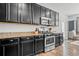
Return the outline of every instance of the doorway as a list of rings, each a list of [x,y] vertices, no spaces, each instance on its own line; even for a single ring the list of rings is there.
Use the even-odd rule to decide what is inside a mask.
[[[76,33],[79,33],[79,17],[77,17],[76,20]]]

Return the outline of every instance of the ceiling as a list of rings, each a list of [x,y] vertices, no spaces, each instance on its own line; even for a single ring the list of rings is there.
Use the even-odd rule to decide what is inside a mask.
[[[79,3],[38,3],[41,5],[49,8],[58,12],[63,13],[66,15],[68,15],[79,14]]]

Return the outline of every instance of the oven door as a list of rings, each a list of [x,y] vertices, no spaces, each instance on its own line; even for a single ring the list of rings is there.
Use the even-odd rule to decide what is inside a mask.
[[[45,38],[45,46],[50,46],[55,44],[55,36],[49,36]]]

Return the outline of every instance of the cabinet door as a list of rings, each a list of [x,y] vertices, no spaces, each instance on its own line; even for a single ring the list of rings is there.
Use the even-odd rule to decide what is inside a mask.
[[[60,40],[59,36],[56,36],[55,41],[55,45],[56,47],[60,45]]]
[[[60,34],[60,44],[64,43],[63,42],[63,34]]]
[[[23,56],[27,56],[34,55],[34,42],[29,40],[28,42],[26,41],[23,43],[21,43],[21,55]]]
[[[35,40],[35,52],[36,54],[44,51],[43,47],[44,49],[44,42],[42,37],[42,40]],[[39,39],[40,39],[40,38],[39,37]]]
[[[41,6],[41,17],[45,17],[46,15],[46,8]]]
[[[10,3],[10,22],[18,22],[18,8],[17,5],[18,7],[17,3]]]
[[[6,3],[0,3],[0,22],[6,21]]]
[[[0,56],[3,56],[3,48],[1,44],[1,40],[0,42]]]
[[[51,10],[51,21],[48,23],[53,26],[55,25],[56,16],[55,18],[55,12]]]
[[[0,46],[0,56],[3,56],[3,48],[4,47]]]
[[[18,45],[8,45],[10,46],[5,46],[5,56],[18,56]]]
[[[59,24],[59,13],[56,12],[56,26],[60,25]]]
[[[51,18],[51,10],[47,8],[46,9],[46,16],[47,18]]]
[[[40,13],[40,6],[36,4],[32,4],[32,8],[33,16],[33,24],[40,24],[40,16],[41,18]]]
[[[22,5],[21,18],[21,23],[25,23],[30,24],[32,23],[31,10],[31,4],[29,3],[23,3]]]

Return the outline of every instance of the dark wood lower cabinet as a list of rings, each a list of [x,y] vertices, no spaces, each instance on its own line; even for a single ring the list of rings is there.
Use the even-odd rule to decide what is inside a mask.
[[[10,45],[6,46],[0,46],[0,56],[18,56],[19,54],[18,45]]]
[[[0,56],[3,56],[3,48],[4,47],[0,46]]]
[[[5,56],[18,56],[19,55],[18,52],[19,54],[18,48],[18,44],[14,45],[5,46]]]
[[[33,37],[27,37],[15,38],[5,39],[1,41],[0,42],[0,56],[32,56],[44,51],[44,40],[43,36],[35,36]],[[63,42],[63,35],[56,35],[55,38],[55,47],[56,47],[62,44]]]
[[[43,36],[41,37],[38,36],[34,38],[29,37],[23,38],[21,40],[21,56],[31,56],[36,55],[36,54],[44,51],[44,43]]]
[[[63,34],[60,34],[60,46],[63,42]]]
[[[61,45],[62,43],[63,45],[63,34],[59,34],[55,36],[55,47],[57,47]]]
[[[3,40],[2,38],[1,42],[0,46],[1,44],[0,52],[1,50],[0,54],[4,56],[19,56],[20,52],[19,48],[20,50],[19,42],[19,38],[7,38],[9,39],[5,39]]]
[[[35,38],[35,54],[39,53],[44,51],[44,42],[43,37],[37,37],[39,38]]]
[[[55,35],[55,47],[58,47],[60,44],[60,39],[58,34],[56,37]]]
[[[21,41],[21,56],[30,56],[34,55],[34,42],[33,38],[28,37],[30,38],[28,38],[27,36],[26,38],[22,38]]]
[[[29,42],[27,43],[22,43],[22,54],[23,56],[27,56],[34,55],[34,48],[33,50],[34,46],[33,48],[33,42]]]

